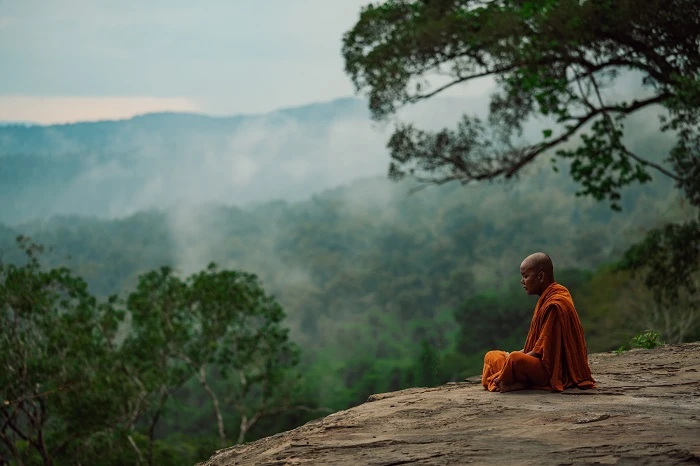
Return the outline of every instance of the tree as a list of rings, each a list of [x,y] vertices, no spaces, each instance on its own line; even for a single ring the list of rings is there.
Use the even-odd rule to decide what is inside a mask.
[[[694,0],[652,0],[645,2],[620,0],[391,0],[364,7],[356,24],[343,38],[344,67],[358,91],[368,95],[370,112],[376,120],[386,120],[402,106],[431,98],[450,88],[484,77],[494,78],[499,90],[492,95],[488,121],[465,115],[455,128],[429,133],[410,124],[399,124],[387,144],[392,158],[388,175],[395,180],[409,176],[423,182],[436,184],[506,179],[519,175],[524,167],[553,150],[559,159],[569,162],[571,177],[582,185],[577,194],[609,201],[612,208],[619,211],[622,186],[650,181],[653,173],[671,177],[699,215],[700,200],[700,5]],[[676,301],[682,288],[692,292],[695,285],[689,278],[700,266],[700,224],[697,218],[650,232],[648,239],[627,253],[623,267],[643,271],[658,300]],[[633,151],[624,140],[624,127],[629,118],[645,109],[659,110],[659,133],[669,132],[677,141],[662,163],[656,153],[643,156]],[[525,123],[537,115],[547,118],[554,126],[543,131],[538,143],[519,144]],[[610,91],[630,77],[638,77],[642,86],[635,96],[627,97]],[[654,278],[660,266],[666,271],[665,279]],[[568,142],[578,136],[578,144],[569,146]]]
[[[133,385],[125,373],[115,369],[115,362],[123,358],[116,341],[124,314],[113,306],[114,299],[100,304],[88,293],[85,282],[75,277],[65,268],[42,271],[37,257],[42,248],[21,237],[17,241],[26,254],[24,265],[0,264],[0,394],[0,462],[20,465],[85,464],[101,464],[100,458],[127,448],[124,442],[134,421],[123,408],[133,396]]]
[[[152,271],[140,276],[136,290],[128,295],[126,303],[131,319],[130,329],[123,346],[134,361],[135,377],[141,389],[139,393],[139,425],[145,432],[146,454],[144,458],[138,445],[134,444],[133,448],[138,451],[139,460],[149,465],[154,464],[154,446],[156,439],[156,430],[164,412],[166,404],[173,394],[177,390],[191,377],[192,373],[182,360],[173,357],[171,347],[179,348],[187,344],[191,338],[190,326],[194,323],[192,317],[183,312],[186,289],[184,284],[177,278],[173,276],[170,268],[164,267],[157,271]]]
[[[113,296],[100,302],[89,293],[86,283],[64,268],[43,270],[38,257],[43,248],[22,237],[18,241],[26,256],[23,264],[0,262],[0,401],[0,464],[32,465],[85,464],[173,464],[177,446],[156,439],[158,425],[170,401],[188,381],[196,381],[211,401],[220,441],[225,442],[224,406],[231,405],[238,421],[238,442],[242,442],[255,424],[265,416],[304,409],[294,404],[298,351],[281,324],[285,314],[274,298],[266,294],[254,275],[236,271],[218,270],[214,265],[182,281],[167,267],[141,275],[137,289],[123,302]]]
[[[520,349],[527,333],[528,324],[533,312],[533,305],[523,304],[521,287],[509,287],[504,290],[491,290],[480,293],[468,299],[464,303],[455,313],[455,319],[460,327],[457,343],[457,349],[463,354],[471,354],[493,349],[504,348],[511,350],[516,350]]]
[[[652,299],[648,289],[644,289],[644,285],[631,277],[627,276],[625,283],[620,287],[616,289],[616,302],[619,308],[623,309],[634,316],[634,324],[642,327],[637,329],[637,334],[647,330],[653,330],[660,334],[662,341],[669,343],[682,343],[688,341],[692,341],[697,338],[700,327],[700,319],[698,315],[698,307],[700,303],[700,295],[696,293],[682,292],[677,300],[672,305]],[[698,289],[698,275],[691,277],[696,290]]]
[[[209,397],[217,425],[217,433],[222,447],[228,442],[223,404],[233,405],[239,418],[237,442],[242,442],[248,432],[262,416],[291,409],[292,370],[298,361],[298,349],[288,339],[288,331],[280,324],[286,315],[275,299],[265,293],[254,275],[237,271],[219,270],[213,263],[205,270],[181,281],[169,266],[142,275],[136,290],[127,298],[127,306],[133,317],[130,347],[142,349],[146,367],[141,370],[152,375],[150,390],[158,399],[153,408],[149,430],[152,442],[156,424],[168,398],[188,379],[194,377]],[[146,355],[155,354],[155,358]]]

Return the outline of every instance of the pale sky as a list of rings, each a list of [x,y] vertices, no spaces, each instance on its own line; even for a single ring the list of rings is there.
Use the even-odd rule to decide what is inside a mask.
[[[344,65],[340,51],[342,34],[354,26],[365,0],[0,0],[0,121],[32,121],[44,123],[123,117],[159,110],[194,111],[218,115],[262,112],[354,95],[354,90],[343,70]]]
[[[351,84],[344,74],[340,50],[342,33],[354,23],[365,0],[203,0],[0,0],[0,61],[4,70],[0,75],[0,120],[52,121],[107,117],[160,109],[195,110],[207,113],[226,114],[259,112],[353,94]]]
[[[355,24],[364,0],[0,0],[0,121],[32,121],[44,123],[123,117],[159,110],[192,111],[220,115],[263,112],[353,95],[354,90],[344,68],[341,51],[341,36]]]

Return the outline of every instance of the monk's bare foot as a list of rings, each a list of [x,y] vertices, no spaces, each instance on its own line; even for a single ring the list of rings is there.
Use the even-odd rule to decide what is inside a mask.
[[[500,392],[508,392],[513,391],[522,390],[527,388],[527,385],[523,383],[515,383],[513,384],[507,385],[503,384],[499,384]]]

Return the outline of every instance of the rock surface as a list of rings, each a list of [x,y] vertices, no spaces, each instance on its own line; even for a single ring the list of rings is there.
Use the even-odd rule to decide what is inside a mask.
[[[590,355],[590,365],[599,388],[587,391],[574,389],[559,393],[528,391],[505,393],[487,393],[475,379],[428,389],[417,388],[371,396],[365,404],[308,423],[296,429],[250,443],[218,451],[207,461],[197,466],[326,464],[335,465],[472,464],[574,465],[593,464],[651,465],[700,464],[700,343],[680,345],[668,345],[652,350],[634,350],[619,355],[608,353]]]

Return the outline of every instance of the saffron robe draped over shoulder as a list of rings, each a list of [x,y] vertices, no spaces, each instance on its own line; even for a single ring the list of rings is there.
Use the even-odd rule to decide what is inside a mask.
[[[553,283],[544,290],[537,303],[526,340],[523,354],[533,352],[541,355],[541,363],[550,381],[543,385],[533,385],[532,388],[550,390],[560,392],[567,388],[576,387],[582,389],[595,388],[595,383],[590,370],[583,328],[568,289],[557,283]],[[482,382],[489,391],[498,390],[494,379],[499,378],[506,367],[509,371],[529,370],[525,367],[519,368],[508,367],[516,363],[498,352],[491,351],[486,355]]]

